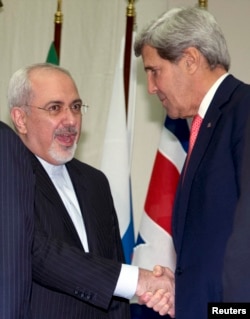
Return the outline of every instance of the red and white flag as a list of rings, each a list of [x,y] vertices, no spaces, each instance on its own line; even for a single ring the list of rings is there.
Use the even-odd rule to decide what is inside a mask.
[[[182,119],[172,120],[167,115],[162,132],[159,146],[157,151],[146,198],[136,245],[133,256],[132,264],[151,270],[157,263],[170,268],[175,271],[176,257],[172,239],[171,227],[172,219],[172,212],[175,194],[180,174],[186,157],[189,137],[189,129],[187,121]],[[132,318],[155,318],[157,314],[151,310],[145,307],[137,306],[142,309],[134,311],[132,307]]]

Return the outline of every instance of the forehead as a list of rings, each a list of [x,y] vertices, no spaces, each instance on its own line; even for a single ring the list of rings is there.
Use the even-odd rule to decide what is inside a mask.
[[[53,69],[33,69],[29,74],[29,78],[33,86],[34,85],[38,84],[41,85],[47,85],[53,83],[65,82],[68,83],[72,82],[73,85],[73,83],[72,79],[65,73],[59,70]]]
[[[64,73],[59,70],[41,69],[43,70],[34,70],[31,72],[29,77],[32,89],[33,97],[37,99],[59,99],[59,100],[67,98],[72,98],[74,99],[79,97],[78,91],[74,82],[71,77]]]

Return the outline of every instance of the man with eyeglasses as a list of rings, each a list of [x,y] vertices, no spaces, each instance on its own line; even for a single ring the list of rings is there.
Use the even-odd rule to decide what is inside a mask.
[[[31,301],[32,318],[37,319],[101,318],[126,319],[130,317],[128,300],[135,294],[139,297],[146,292],[157,295],[159,301],[149,305],[162,314],[174,314],[174,284],[172,271],[165,268],[161,277],[155,276],[153,272],[124,264],[124,260],[117,218],[108,182],[103,173],[75,159],[74,155],[81,130],[82,115],[81,109],[87,109],[80,98],[74,81],[68,71],[60,67],[44,63],[30,66],[17,71],[10,80],[8,95],[11,118],[22,141],[30,151],[33,170],[36,180],[35,203],[35,229],[32,255],[33,259],[33,279]]]

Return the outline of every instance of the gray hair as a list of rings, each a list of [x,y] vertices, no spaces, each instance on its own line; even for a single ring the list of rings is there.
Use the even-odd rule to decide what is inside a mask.
[[[32,87],[30,80],[30,76],[31,72],[35,71],[44,70],[57,70],[67,75],[74,81],[70,73],[65,69],[56,65],[51,64],[47,63],[38,63],[28,66],[24,67],[15,72],[12,76],[9,83],[8,92],[8,105],[10,109],[15,106],[19,107],[23,107],[28,106],[33,96]]]
[[[211,69],[214,69],[216,66],[221,65],[228,71],[230,67],[230,57],[225,38],[221,29],[213,16],[207,10],[196,7],[187,7],[185,8],[175,8],[166,12],[157,19],[151,23],[137,35],[134,46],[135,55],[138,57],[142,54],[142,50],[145,45],[148,45],[156,49],[160,57],[171,62],[178,62],[183,55],[185,49],[189,47],[195,47],[201,52],[206,59]]]

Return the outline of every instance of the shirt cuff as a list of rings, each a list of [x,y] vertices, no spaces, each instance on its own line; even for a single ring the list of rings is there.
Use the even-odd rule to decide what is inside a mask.
[[[122,264],[121,270],[116,287],[114,291],[114,296],[121,297],[128,299],[131,299],[135,294],[137,286],[139,273],[139,268],[136,266]]]

